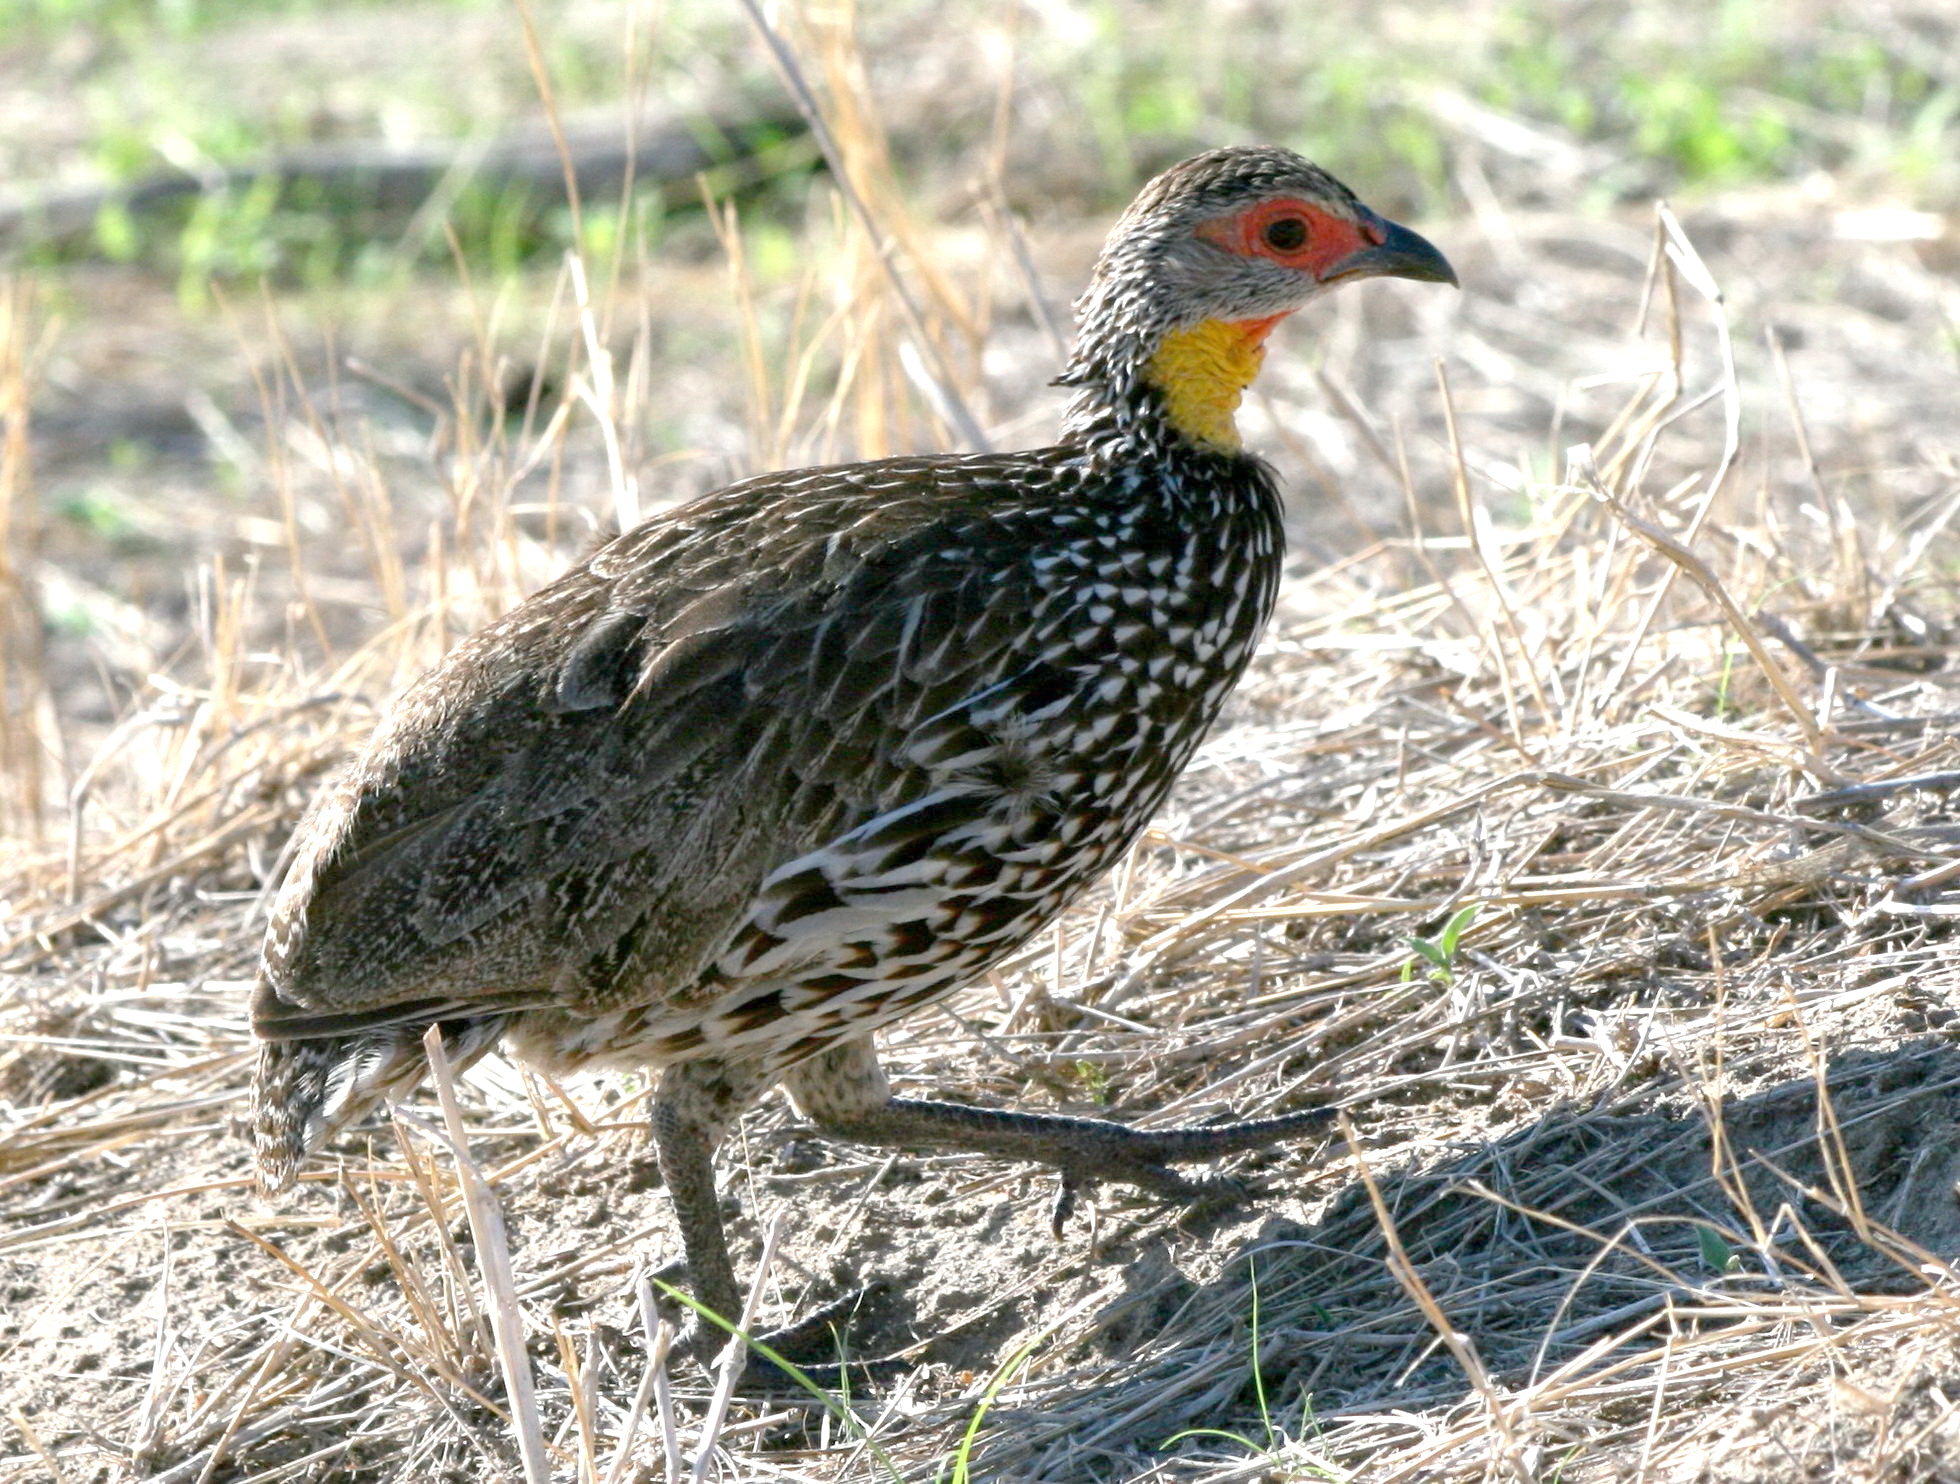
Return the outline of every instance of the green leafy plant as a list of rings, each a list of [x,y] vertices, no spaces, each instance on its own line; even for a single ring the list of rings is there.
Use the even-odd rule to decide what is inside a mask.
[[[1405,935],[1404,942],[1413,955],[1403,966],[1400,979],[1405,983],[1413,980],[1420,964],[1425,965],[1423,971],[1428,979],[1447,985],[1454,982],[1455,964],[1461,937],[1475,920],[1482,904],[1470,903],[1454,912],[1436,935],[1427,939],[1416,935]]]
[[[1740,1259],[1731,1246],[1714,1227],[1698,1223],[1695,1228],[1699,1253],[1704,1264],[1716,1272],[1725,1273],[1740,1269]]]
[[[1108,1105],[1111,1100],[1111,1090],[1108,1069],[1099,1063],[1078,1059],[1073,1065],[1073,1071],[1091,1100],[1099,1105]]]

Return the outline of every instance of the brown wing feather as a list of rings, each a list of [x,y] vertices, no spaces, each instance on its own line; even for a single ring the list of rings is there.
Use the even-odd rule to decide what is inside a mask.
[[[747,917],[761,882],[774,867],[903,799],[918,783],[893,742],[996,676],[1011,637],[1026,634],[1019,531],[1001,514],[1025,496],[1032,463],[1015,458],[905,461],[855,468],[848,480],[817,470],[749,482],[630,532],[463,644],[395,704],[353,770],[311,812],[271,923],[254,1019],[262,1033],[284,1040],[420,1018],[460,1007],[561,1003],[596,1009],[625,994],[679,997]]]

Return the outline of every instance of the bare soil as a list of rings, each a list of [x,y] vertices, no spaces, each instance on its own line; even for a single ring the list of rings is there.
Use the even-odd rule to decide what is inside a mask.
[[[1229,716],[1134,859],[1000,973],[894,1032],[887,1049],[903,1090],[1160,1122],[1337,1106],[1330,1138],[1241,1166],[1246,1196],[1184,1212],[1104,1191],[1056,1237],[1044,1178],[980,1158],[879,1155],[814,1139],[778,1101],[750,1116],[722,1158],[742,1271],[782,1216],[765,1324],[879,1280],[847,1332],[850,1352],[907,1362],[827,1409],[799,1396],[737,1400],[709,1477],[942,1478],[972,1427],[971,1477],[1004,1480],[1960,1480],[1960,973],[1955,964],[1955,514],[1960,483],[1944,240],[1888,239],[1815,202],[1768,194],[1690,213],[1669,260],[1647,215],[1425,224],[1465,273],[1461,300],[1390,289],[1345,296],[1284,342],[1242,423],[1289,478],[1298,546],[1279,621]],[[9,793],[0,905],[0,1480],[461,1479],[520,1476],[473,1240],[427,1098],[343,1141],[288,1201],[260,1203],[237,1130],[251,1052],[242,1010],[280,849],[311,789],[359,741],[377,703],[464,629],[567,560],[618,508],[598,421],[550,410],[588,369],[562,319],[489,334],[466,298],[325,332],[171,327],[153,287],[105,276],[105,305],[56,341],[33,382],[40,599],[93,617],[52,633],[42,674],[58,799],[95,766],[72,811]],[[676,1359],[671,1404],[634,1416],[649,1349],[639,1290],[678,1245],[642,1129],[645,1085],[619,1077],[548,1086],[493,1058],[465,1083],[471,1155],[502,1203],[543,1427],[559,1477],[657,1478],[699,1449],[712,1379]],[[660,366],[620,396],[628,468],[663,499],[717,484],[756,455],[755,420],[723,351],[742,327],[705,266],[628,277],[611,325],[619,367]],[[1027,294],[1066,298],[1095,237],[1088,226],[1045,247],[1040,280],[1005,289],[971,393],[1007,441],[1040,440],[1052,362]],[[528,424],[493,407],[508,370],[543,366],[555,388]],[[110,489],[134,512],[111,539],[60,513],[71,496]],[[1477,906],[1446,968],[1410,945]],[[949,239],[949,272],[1007,259],[979,233]],[[1699,555],[1714,593],[1649,539],[1656,531]],[[807,419],[782,456],[814,457],[827,435]],[[1599,484],[1563,450],[1591,442]],[[915,407],[895,438],[935,436]]]

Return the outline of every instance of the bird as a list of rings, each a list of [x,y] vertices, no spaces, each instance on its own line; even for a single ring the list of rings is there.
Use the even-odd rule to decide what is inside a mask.
[[[1276,472],[1240,443],[1233,415],[1277,324],[1339,285],[1379,275],[1457,285],[1442,252],[1292,151],[1262,146],[1212,149],[1155,175],[1114,225],[1079,302],[1059,441],[1023,452],[915,456],[767,473],[653,514],[466,639],[387,707],[364,748],[303,814],[270,913],[250,1008],[259,1049],[250,1121],[260,1188],[278,1193],[325,1142],[426,1075],[429,1027],[459,1067],[501,1044],[546,1073],[605,1065],[657,1073],[650,1128],[695,1303],[731,1320],[743,1310],[714,1184],[713,1154],[736,1118],[778,1084],[823,1135],[871,1146],[981,1151],[1058,1168],[1057,1226],[1080,1188],[1116,1180],[1176,1201],[1209,1188],[1172,1168],[1268,1147],[1325,1127],[1325,1108],[1200,1127],[1137,1130],[1115,1121],[894,1096],[874,1048],[878,1030],[947,997],[1029,940],[1133,846],[1220,712],[1272,614],[1285,548]]]

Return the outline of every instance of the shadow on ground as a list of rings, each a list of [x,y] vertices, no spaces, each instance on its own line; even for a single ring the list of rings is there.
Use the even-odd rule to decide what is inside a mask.
[[[1885,1052],[1853,1051],[1829,1058],[1822,1104],[1813,1077],[1784,1081],[1707,1108],[1616,1114],[1562,1107],[1508,1137],[1427,1161],[1371,1171],[1413,1275],[1504,1389],[1520,1388],[1583,1356],[1583,1373],[1616,1364],[1655,1342],[1647,1321],[1664,1314],[1677,1333],[1714,1326],[1726,1300],[1731,1315],[1787,1297],[1923,1291],[1918,1262],[1960,1258],[1960,1047],[1927,1037]],[[1157,1452],[1186,1429],[1226,1429],[1257,1438],[1265,1434],[1252,1364],[1255,1289],[1264,1402],[1274,1426],[1297,1436],[1308,1413],[1318,1426],[1336,1417],[1468,1400],[1472,1384],[1389,1263],[1390,1243],[1363,1180],[1355,1179],[1311,1222],[1267,1218],[1208,1284],[1190,1282],[1161,1241],[1143,1247],[1124,1273],[1124,1293],[1102,1311],[1091,1344],[1108,1364],[1060,1407],[1006,1413],[996,1430],[996,1465],[1020,1478],[1027,1463],[1065,1444],[1070,1458]]]

